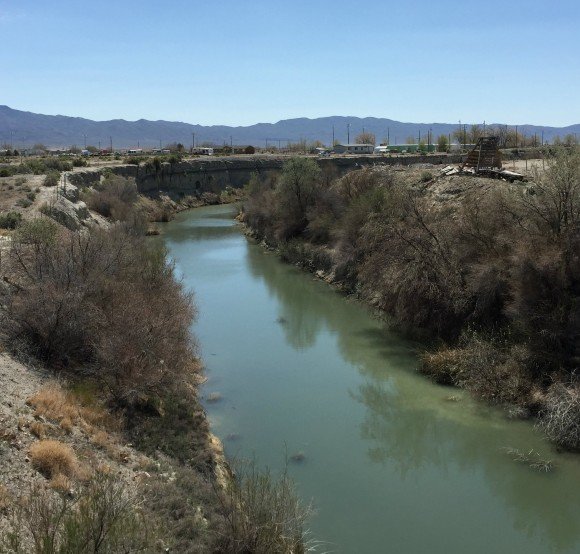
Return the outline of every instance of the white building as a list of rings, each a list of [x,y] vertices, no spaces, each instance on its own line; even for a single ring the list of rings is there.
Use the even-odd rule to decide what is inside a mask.
[[[334,146],[333,151],[338,154],[372,154],[374,151],[374,144],[338,144]]]

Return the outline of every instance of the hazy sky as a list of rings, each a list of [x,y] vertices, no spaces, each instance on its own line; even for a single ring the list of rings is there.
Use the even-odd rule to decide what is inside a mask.
[[[383,117],[414,122],[499,121],[514,124],[530,123],[561,126],[580,122],[580,1],[413,0],[405,1],[282,0],[128,1],[0,0],[0,33],[2,48],[0,67],[0,104],[40,113],[81,116],[99,120],[118,118],[179,120],[191,123],[244,125],[290,118],[338,115]]]

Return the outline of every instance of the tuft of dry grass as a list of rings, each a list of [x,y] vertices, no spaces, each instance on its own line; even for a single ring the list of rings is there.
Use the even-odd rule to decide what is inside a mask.
[[[462,355],[462,350],[455,348],[443,348],[433,352],[426,352],[421,355],[421,362],[420,371],[431,378],[437,383],[447,385],[451,385],[455,383],[455,378],[460,371]]]
[[[45,424],[38,421],[32,421],[29,426],[30,431],[36,438],[42,439],[48,434],[49,426]]]
[[[77,472],[79,466],[77,457],[71,447],[57,440],[42,440],[33,444],[30,448],[29,452],[33,467],[48,478],[54,478],[60,474],[69,477],[74,477]]]
[[[35,415],[40,415],[50,420],[58,422],[61,428],[68,433],[72,432],[74,425],[79,425],[85,432],[89,433],[93,431],[94,427],[105,427],[111,429],[119,429],[119,421],[114,419],[103,407],[94,404],[83,403],[73,392],[64,390],[58,383],[51,383],[38,391],[26,401],[35,409]]]
[[[61,473],[59,473],[51,479],[49,484],[50,488],[58,492],[63,493],[67,493],[71,491],[72,487],[72,482],[70,478],[66,476]]]
[[[576,384],[567,385],[563,383],[555,383],[550,387],[546,398],[545,407],[541,414],[539,425],[551,440],[567,449],[576,451],[580,450],[580,385]]]
[[[4,485],[0,484],[0,513],[4,513],[11,504],[13,500],[12,496],[10,492]]]

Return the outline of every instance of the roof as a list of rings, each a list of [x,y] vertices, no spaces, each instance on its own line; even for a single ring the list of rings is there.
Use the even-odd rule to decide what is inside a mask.
[[[356,147],[367,146],[374,147],[374,145],[369,143],[353,143],[349,144],[338,144],[334,146],[352,147]]]

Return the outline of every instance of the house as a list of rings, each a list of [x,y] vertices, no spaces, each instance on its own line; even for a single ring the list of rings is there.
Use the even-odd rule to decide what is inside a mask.
[[[374,144],[336,144],[333,149],[334,153],[341,154],[372,154],[374,150]]]

